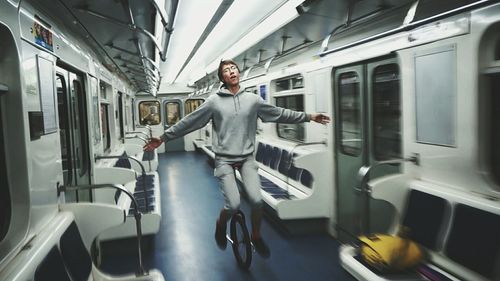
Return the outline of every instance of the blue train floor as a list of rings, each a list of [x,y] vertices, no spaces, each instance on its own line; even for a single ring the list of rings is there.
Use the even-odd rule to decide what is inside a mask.
[[[255,254],[249,270],[239,269],[229,244],[226,250],[219,250],[214,239],[215,221],[223,204],[223,197],[219,190],[218,182],[213,176],[213,169],[206,163],[207,159],[205,155],[195,152],[171,152],[160,155],[158,172],[160,176],[162,198],[162,219],[159,233],[149,239],[149,250],[144,253],[145,268],[155,268],[163,272],[165,279],[170,281],[199,280],[213,281],[240,280],[278,281],[321,280],[349,281],[356,280],[340,267],[338,253],[339,242],[327,234],[295,235],[287,235],[277,229],[270,220],[264,219],[262,226],[262,234],[270,248],[272,253],[270,259],[264,259]],[[108,245],[104,248],[104,257],[100,268],[106,272],[117,274],[134,271],[137,261],[135,251],[111,250],[121,248],[117,242],[116,246]],[[242,210],[249,215],[249,207],[242,199]]]

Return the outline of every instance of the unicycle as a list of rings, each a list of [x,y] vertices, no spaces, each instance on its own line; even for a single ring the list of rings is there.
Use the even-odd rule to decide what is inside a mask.
[[[230,233],[226,235],[227,240],[231,243],[234,255],[237,262],[239,266],[245,269],[249,268],[252,260],[253,248],[251,241],[249,232],[245,221],[245,217],[244,213],[240,209],[237,212],[233,214],[230,223]]]

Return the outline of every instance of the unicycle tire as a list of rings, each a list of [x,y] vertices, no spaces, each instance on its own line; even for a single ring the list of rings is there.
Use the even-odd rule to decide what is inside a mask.
[[[245,223],[244,215],[241,213],[237,213],[231,218],[230,229],[230,235],[233,242],[232,247],[234,255],[239,266],[245,269],[248,269],[251,263],[252,259],[252,247],[248,230]]]

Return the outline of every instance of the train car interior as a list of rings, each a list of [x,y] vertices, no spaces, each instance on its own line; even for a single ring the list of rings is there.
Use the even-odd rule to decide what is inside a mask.
[[[500,88],[500,1],[490,0],[205,0],[0,0],[0,281],[92,281],[234,280],[437,281],[500,281]]]

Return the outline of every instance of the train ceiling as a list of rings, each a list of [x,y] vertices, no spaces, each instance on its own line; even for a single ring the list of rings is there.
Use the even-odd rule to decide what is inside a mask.
[[[178,3],[178,0],[166,0],[166,4],[159,0],[37,0],[32,2],[57,19],[61,19],[63,26],[77,32],[85,40],[95,47],[94,51],[102,58],[106,67],[110,70],[117,73],[128,80],[136,88],[139,93],[145,93],[155,95],[161,82],[160,63],[165,61],[170,38],[173,28],[173,23]],[[73,26],[66,24],[73,22]]]
[[[135,86],[138,94],[149,94],[156,95],[161,83],[166,84],[174,82],[178,84],[207,85],[216,81],[215,69],[221,58],[234,58],[242,68],[248,68],[297,49],[319,41],[335,41],[337,35],[355,26],[371,30],[370,18],[381,17],[396,9],[401,9],[405,16],[413,5],[418,7],[414,12],[414,21],[472,3],[491,2],[486,0],[288,0],[122,0],[31,0],[32,4],[38,6],[54,18],[61,20],[60,24],[80,34],[82,39],[93,45],[95,51],[102,59],[108,69],[119,74]],[[252,29],[258,29],[265,23],[270,26],[250,46],[236,47]],[[288,21],[276,26],[271,22],[266,21],[289,5],[295,14]],[[183,31],[186,26],[199,25],[203,30],[194,39],[192,34]],[[206,2],[213,2],[215,6],[209,14],[200,8]],[[404,17],[396,19],[395,25],[403,25]],[[184,35],[191,39],[190,43],[185,43],[180,35]],[[174,77],[170,82],[161,80],[167,75]],[[206,22],[197,22],[205,12]],[[236,8],[244,11],[238,17],[235,12]],[[325,50],[318,49],[318,54]]]
[[[386,28],[393,28],[403,25],[406,17],[412,8],[414,16],[410,21],[415,22],[430,18],[443,12],[474,4],[492,2],[484,0],[379,0],[306,0],[297,2],[295,8],[297,16],[284,25],[276,27],[270,35],[263,36],[253,45],[241,50],[236,55],[230,56],[243,68],[247,68],[257,64],[262,64],[271,58],[276,57],[316,42],[330,42],[329,46],[334,45],[339,38],[339,34],[348,33],[354,29],[362,29],[364,33],[359,33],[358,37],[349,35],[350,40],[363,40],[360,37],[371,33],[366,29],[372,29],[371,20],[383,18],[388,14],[397,10],[398,16],[393,18],[393,23],[388,24]],[[232,38],[225,38],[220,42],[214,42],[210,36],[201,46],[199,50],[210,49],[211,45],[219,46],[202,58],[197,58],[196,54],[187,58],[184,64],[183,73],[177,74],[178,82],[189,82],[198,88],[207,86],[216,81],[218,77],[215,73],[217,62],[228,54],[227,45],[237,45],[238,39],[242,39],[248,31],[247,26],[239,26],[235,28],[226,27],[227,32],[231,34]],[[224,17],[232,17],[232,13],[226,13],[219,22],[224,22]],[[318,47],[318,55],[325,50]],[[269,5],[275,1],[269,0]],[[217,31],[217,25],[212,29]],[[294,2],[290,0],[284,2]]]

